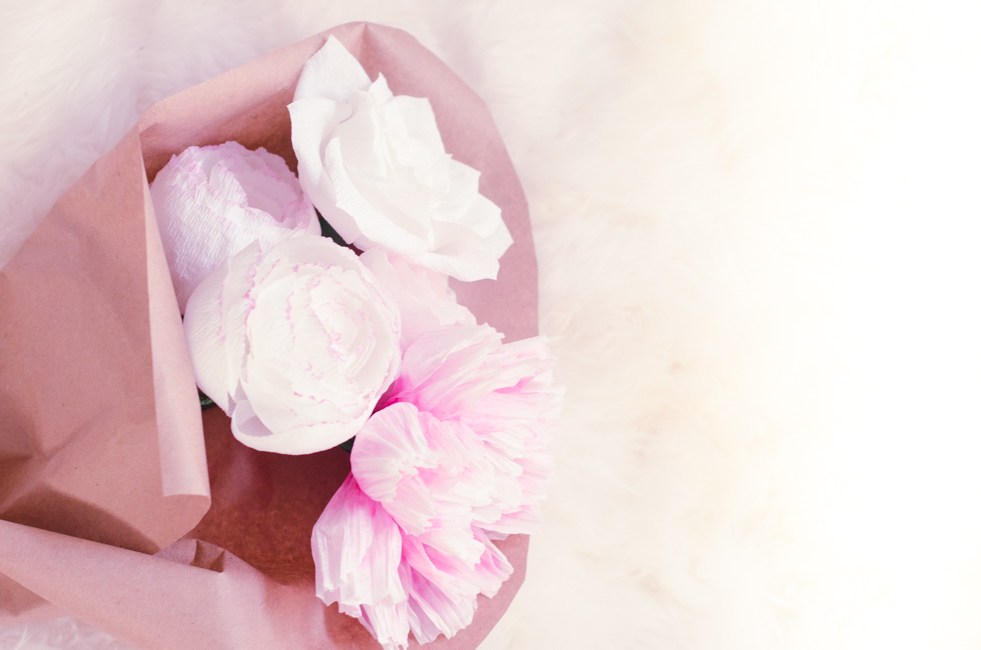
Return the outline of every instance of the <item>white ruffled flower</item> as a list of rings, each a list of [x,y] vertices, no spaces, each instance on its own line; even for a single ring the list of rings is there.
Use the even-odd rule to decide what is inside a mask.
[[[332,36],[323,48],[305,63],[290,109],[293,147],[297,157],[300,183],[319,211],[346,241],[364,250],[381,246],[420,265],[465,281],[497,277],[499,258],[513,242],[497,206],[478,193],[479,171],[452,159],[445,151],[429,100],[392,94],[382,74],[372,83],[358,61]]]
[[[371,414],[381,394],[398,375],[400,324],[398,308],[355,254],[325,238],[299,235],[262,252],[257,242],[235,255],[202,282],[188,301],[184,326],[196,379],[202,390],[231,417],[232,432],[239,441],[255,449],[286,454],[308,454],[333,447],[354,436]]]
[[[188,148],[179,155],[175,155],[157,175],[149,188],[180,311],[184,311],[188,298],[199,283],[229,257],[257,240],[264,250],[299,232],[320,233],[319,223],[311,203],[303,193],[299,183],[282,158],[261,148],[252,152],[233,140],[220,145]]]

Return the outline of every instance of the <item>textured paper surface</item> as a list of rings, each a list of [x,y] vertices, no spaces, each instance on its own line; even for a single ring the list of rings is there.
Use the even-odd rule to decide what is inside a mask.
[[[302,63],[326,41],[326,33],[271,54],[152,106],[131,133],[71,188],[0,275],[0,432],[0,574],[0,623],[72,614],[126,641],[145,648],[377,647],[358,622],[323,606],[314,594],[309,535],[314,521],[348,471],[346,454],[338,449],[298,458],[257,453],[232,440],[225,415],[213,408],[199,415],[177,311],[145,185],[173,155],[190,145],[215,144],[233,139],[252,149],[262,145],[293,164],[287,107]],[[461,303],[514,340],[537,334],[537,272],[525,198],[485,104],[446,67],[405,32],[357,23],[330,30],[357,56],[372,78],[383,70],[395,93],[429,97],[449,153],[482,172],[481,191],[501,207],[515,243],[502,259],[499,281],[454,285]],[[473,625],[450,641],[441,638],[432,647],[474,648],[505,611],[523,577],[528,538],[516,535],[502,544],[516,571],[495,599],[482,599]],[[188,534],[155,557],[149,554]]]

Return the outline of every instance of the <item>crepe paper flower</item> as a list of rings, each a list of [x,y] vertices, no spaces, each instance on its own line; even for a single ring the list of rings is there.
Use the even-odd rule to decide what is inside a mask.
[[[547,449],[559,414],[563,390],[552,386],[552,357],[542,337],[504,344],[499,333],[489,326],[459,325],[439,326],[419,336],[404,352],[401,374],[356,437],[351,454],[351,475],[331,500],[313,531],[312,546],[317,572],[317,594],[328,604],[338,601],[340,610],[358,618],[386,648],[407,645],[408,629],[420,644],[442,635],[451,636],[471,622],[478,594],[493,596],[513,569],[492,541],[514,533],[534,533],[540,529],[539,509],[553,465]],[[395,530],[399,531],[399,567],[393,568]]]
[[[562,390],[552,386],[551,366],[554,361],[542,337],[502,345],[499,333],[487,326],[445,326],[422,335],[404,354],[401,374],[389,391],[381,408],[369,419],[356,438],[351,458],[352,472],[366,494],[383,505],[403,530],[426,540],[426,544],[471,563],[480,552],[470,525],[503,534],[538,532],[541,523],[538,508],[546,493],[553,462],[547,448],[560,412]]]
[[[319,211],[346,241],[365,251],[378,246],[392,251],[419,265],[464,281],[497,278],[498,259],[513,242],[497,206],[479,193],[479,172],[447,155],[428,99],[392,94],[382,74],[372,83],[362,67],[337,39],[330,37],[324,47],[304,64],[290,109],[293,147],[297,157],[300,183]]]
[[[337,602],[340,611],[358,619],[386,649],[407,648],[410,630],[418,643],[428,643],[443,634],[449,638],[472,622],[478,594],[493,597],[513,570],[506,557],[480,530],[474,532],[483,549],[477,562],[469,564],[430,547],[420,538],[405,533],[379,504],[364,494],[353,475],[349,475],[333,497],[314,527],[311,540],[316,567],[316,593],[327,605]]]
[[[400,311],[402,322],[401,346],[403,351],[424,333],[446,325],[476,325],[475,318],[469,310],[457,303],[455,295],[448,285],[447,276],[413,264],[407,260],[377,247],[364,252],[359,258],[394,299]]]
[[[203,281],[188,300],[184,328],[198,387],[230,416],[232,432],[239,441],[255,449],[286,454],[308,454],[333,447],[352,437],[368,418],[381,395],[398,374],[400,323],[397,307],[354,253],[325,238],[302,235],[290,238],[264,252],[257,242],[235,255]]]
[[[300,231],[318,235],[320,229],[313,206],[303,193],[299,183],[282,158],[261,148],[252,152],[233,140],[220,145],[188,148],[179,155],[175,155],[158,174],[149,188],[180,311],[184,312],[187,300],[199,283],[229,257],[257,240],[264,250]]]

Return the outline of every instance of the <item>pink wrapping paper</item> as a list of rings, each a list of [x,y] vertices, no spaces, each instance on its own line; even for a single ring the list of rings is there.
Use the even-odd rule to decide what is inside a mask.
[[[179,316],[148,193],[148,183],[171,156],[187,148],[235,140],[252,149],[261,146],[284,157],[295,170],[288,109],[302,64],[333,34],[357,57],[372,78],[383,71],[394,93],[428,97],[449,153],[481,172],[481,192],[500,206],[515,242],[502,259],[498,282],[453,283],[460,302],[511,340],[537,335],[537,270],[525,196],[486,106],[457,76],[409,35],[394,29],[360,23],[341,26],[266,56],[156,104],[112,151],[101,158],[60,200],[0,276],[0,625],[71,614],[135,646],[148,649],[374,648],[379,646],[357,621],[323,605],[314,593],[310,532],[321,511],[349,471],[348,455],[339,449],[296,457],[255,452],[232,439],[227,417],[216,408],[200,412]],[[481,598],[473,624],[453,638],[434,641],[431,648],[475,648],[503,614],[524,578],[528,539],[514,535],[500,544],[516,570],[494,599]]]

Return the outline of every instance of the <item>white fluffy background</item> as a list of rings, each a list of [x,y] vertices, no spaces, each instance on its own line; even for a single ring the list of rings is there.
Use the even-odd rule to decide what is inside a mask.
[[[980,52],[978,3],[952,0],[602,0],[362,1],[98,0],[67,2],[1,0],[0,13],[0,243],[4,261],[64,189],[126,132],[151,102],[332,25],[360,18],[405,28],[438,54],[488,101],[528,192],[540,259],[542,325],[559,358],[557,377],[569,388],[546,532],[533,541],[528,580],[484,649],[948,649],[981,647],[981,224]],[[0,630],[0,649],[119,648],[114,642],[67,620]]]

